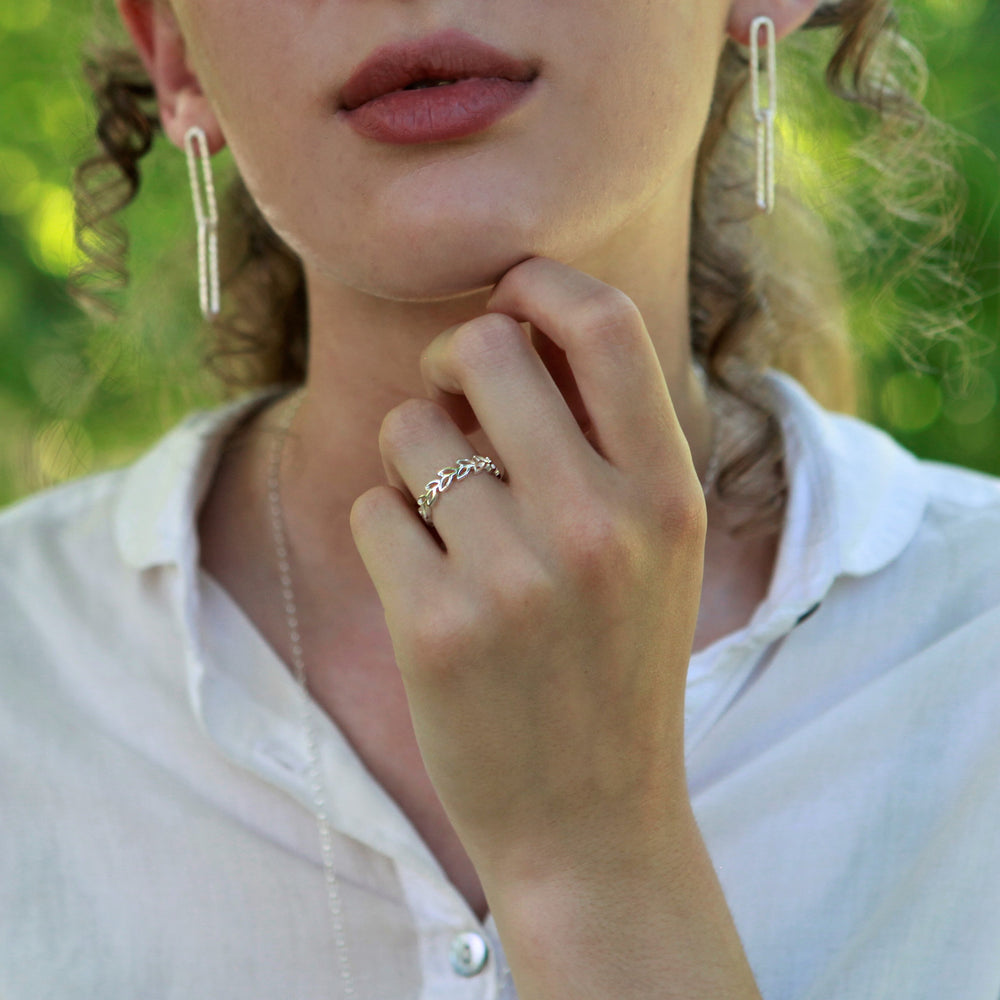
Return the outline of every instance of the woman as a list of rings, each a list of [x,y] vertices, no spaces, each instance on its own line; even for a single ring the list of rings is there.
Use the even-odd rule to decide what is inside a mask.
[[[62,489],[7,513],[1,531],[6,659],[0,734],[5,828],[0,994],[8,998],[56,996],[524,997],[996,997],[1000,989],[996,765],[998,589],[994,572],[1000,489],[984,476],[921,464],[864,424],[826,413],[788,376],[755,376],[747,363],[767,304],[741,285],[746,214],[721,254],[725,211],[759,194],[769,208],[767,111],[762,110],[760,183],[721,165],[727,99],[747,82],[743,46],[810,25],[841,26],[840,62],[861,58],[887,17],[877,0],[710,0],[706,2],[276,3],[117,0],[152,85],[163,131],[177,149],[230,146],[247,192],[302,274],[301,299],[274,291],[262,326],[289,337],[274,370],[293,377],[309,331],[304,392],[265,392],[182,425],[132,468]]]

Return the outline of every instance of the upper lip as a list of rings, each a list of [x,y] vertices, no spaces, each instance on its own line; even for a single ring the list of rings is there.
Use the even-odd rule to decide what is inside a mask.
[[[517,59],[457,29],[448,29],[419,40],[385,45],[375,50],[357,67],[339,93],[339,106],[344,110],[352,110],[371,100],[423,80],[434,79],[454,80],[475,77],[495,77],[524,82],[532,80],[537,74],[536,68],[527,61]]]

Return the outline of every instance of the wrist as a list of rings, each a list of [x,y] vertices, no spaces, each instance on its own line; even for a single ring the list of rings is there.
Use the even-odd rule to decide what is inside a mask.
[[[601,806],[593,810],[579,809],[557,823],[551,816],[549,823],[509,822],[502,836],[493,836],[477,844],[472,837],[465,844],[485,887],[499,896],[537,891],[549,886],[558,894],[566,885],[586,884],[595,887],[620,885],[649,871],[664,875],[683,868],[685,855],[694,847],[701,848],[702,842],[683,779],[673,791],[660,788],[653,794],[642,795],[639,807],[632,802]]]
[[[527,865],[515,876],[484,878],[484,886],[522,1000],[614,996],[622,1000],[727,997],[737,1000],[759,997],[742,947],[696,823],[693,817],[666,832],[656,852],[636,850],[632,843],[622,852],[606,851],[592,857],[589,864],[536,865],[531,875]]]

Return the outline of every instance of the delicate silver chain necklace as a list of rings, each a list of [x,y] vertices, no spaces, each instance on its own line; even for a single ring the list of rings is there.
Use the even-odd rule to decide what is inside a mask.
[[[334,862],[333,833],[324,791],[318,739],[312,719],[312,701],[309,691],[292,574],[286,526],[280,488],[280,474],[285,441],[305,396],[305,389],[299,389],[279,421],[269,458],[267,488],[270,518],[294,675],[299,691],[300,714],[308,756],[308,778],[320,843],[328,907],[331,916],[338,967],[345,997],[357,996],[345,926],[343,905]],[[717,477],[719,464],[718,419],[716,415],[712,430],[712,450],[703,485],[705,496],[711,491]],[[498,979],[498,997],[511,973],[506,963]]]
[[[280,489],[280,470],[285,440],[304,397],[301,391],[288,407],[279,425],[271,450],[267,487],[272,531],[288,632],[293,670],[299,689],[301,718],[308,753],[308,777],[319,836],[324,873],[328,906],[331,916],[338,966],[345,996],[356,996],[345,927],[342,901],[334,864],[333,833],[324,792],[318,740],[312,720],[312,701],[308,691],[307,677],[291,570],[287,536]]]

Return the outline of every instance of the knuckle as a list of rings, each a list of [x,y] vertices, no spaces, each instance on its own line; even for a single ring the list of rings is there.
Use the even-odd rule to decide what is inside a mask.
[[[633,573],[636,555],[634,534],[624,517],[616,517],[608,510],[584,511],[579,512],[565,524],[563,531],[563,545],[564,557],[572,576],[587,586],[603,585],[616,580],[627,580]]]
[[[628,349],[634,346],[637,337],[643,329],[643,321],[638,308],[628,295],[613,286],[604,286],[591,291],[579,304],[576,326],[582,338],[613,348]]]
[[[460,369],[494,369],[508,365],[512,359],[522,354],[526,346],[524,333],[519,324],[511,317],[500,313],[488,313],[463,325],[454,335],[451,346],[453,362]]]
[[[503,275],[491,294],[488,305],[501,301],[507,304],[522,303],[530,299],[532,293],[552,270],[553,262],[547,258],[529,257],[512,267]]]
[[[413,398],[400,403],[387,413],[382,422],[379,435],[379,446],[384,454],[400,454],[435,437],[449,417],[439,404],[429,399],[421,398]]]
[[[676,488],[662,493],[655,505],[660,528],[676,542],[687,540],[696,545],[703,546],[707,528],[707,511],[705,498],[699,487],[693,487],[681,489]]]

